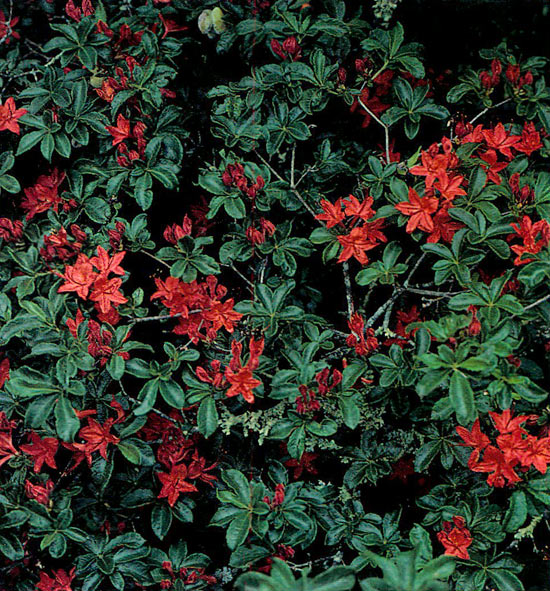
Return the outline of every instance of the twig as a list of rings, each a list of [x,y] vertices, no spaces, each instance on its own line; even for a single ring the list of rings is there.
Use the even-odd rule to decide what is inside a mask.
[[[232,269],[242,280],[246,282],[249,287],[253,288],[254,284],[242,273],[237,269],[233,263],[227,264],[220,263],[221,265]]]
[[[345,286],[348,315],[349,319],[353,315],[354,309],[353,296],[352,296],[350,276],[349,273],[349,266],[348,261],[344,261],[342,266]]]
[[[297,189],[283,177],[274,169],[271,165],[259,152],[255,151],[255,152],[258,157],[269,169],[279,180],[289,185],[291,191],[301,203],[310,214],[315,218],[316,215],[314,210],[311,207],[304,199]]]
[[[141,252],[157,262],[162,265],[169,269],[172,267],[167,263],[161,259],[150,253],[144,250],[139,251]]]
[[[295,189],[296,185],[295,184],[295,156],[296,146],[297,145],[293,144],[291,155],[291,176],[290,185],[292,189]]]
[[[509,98],[508,98],[492,106],[488,107],[485,108],[472,119],[468,122],[471,126],[475,121],[481,117],[490,110],[497,108],[511,101],[513,99]]]
[[[394,292],[390,298],[381,306],[376,311],[368,320],[366,324],[367,327],[372,326],[377,319],[385,312],[386,312],[384,323],[389,323],[389,315],[394,304],[397,299],[402,292],[407,290],[409,282],[426,255],[426,253],[423,253],[416,262],[411,270],[402,286],[394,288]],[[387,326],[383,327],[387,329]],[[389,308],[389,310],[385,311]]]
[[[386,164],[389,165],[390,163],[390,158],[389,135],[389,126],[382,122],[383,121],[369,109],[363,102],[359,93],[357,99],[362,108],[380,125],[384,128],[385,140]],[[360,93],[365,86],[366,82],[361,86]]]
[[[541,304],[550,299],[550,294],[547,294],[547,295],[524,307],[523,311],[526,311],[536,307]]]
[[[144,322],[155,321],[162,321],[181,317],[183,313],[178,313],[173,315],[163,315],[151,316],[139,318],[132,318],[130,321],[131,324],[135,324]],[[196,312],[194,311],[190,311],[189,313]]]

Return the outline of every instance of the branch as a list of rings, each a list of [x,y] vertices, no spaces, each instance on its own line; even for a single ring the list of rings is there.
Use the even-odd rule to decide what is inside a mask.
[[[547,294],[547,295],[524,307],[524,311],[526,311],[534,308],[541,304],[550,299],[550,294]]]
[[[275,170],[271,165],[259,152],[255,151],[255,152],[258,157],[269,169],[279,180],[289,185],[291,191],[301,203],[308,212],[315,218],[316,215],[314,211],[311,207],[305,200],[296,188],[294,184],[292,178],[290,183]],[[320,221],[321,225],[323,225]]]
[[[474,122],[485,114],[490,110],[497,108],[511,101],[513,99],[509,98],[508,98],[492,106],[488,107],[485,108],[472,119],[469,122],[469,124],[473,124]]]
[[[362,102],[360,94],[357,97],[357,99],[362,108],[380,125],[384,128],[385,140],[386,164],[389,165],[390,163],[389,132],[389,126],[382,122],[382,120],[376,115]],[[360,92],[362,91],[366,83],[361,86]]]
[[[348,261],[344,261],[342,267],[343,271],[346,294],[348,316],[350,319],[354,311],[354,306],[352,293],[351,288],[351,284],[349,272],[349,268]]]

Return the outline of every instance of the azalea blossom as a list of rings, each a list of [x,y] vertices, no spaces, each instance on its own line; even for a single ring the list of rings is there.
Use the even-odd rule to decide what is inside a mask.
[[[8,97],[3,105],[0,103],[0,131],[8,130],[20,136],[20,129],[18,119],[28,112],[25,108],[16,109],[15,102],[13,97]],[[3,14],[0,10],[0,20]],[[1,27],[0,28],[0,36],[2,36]]]
[[[406,227],[407,233],[412,233],[415,229],[419,229],[428,232],[434,231],[434,223],[431,216],[436,212],[439,203],[437,198],[431,197],[419,197],[418,193],[413,189],[409,187],[409,192],[408,201],[397,204],[395,208],[403,214],[410,217]]]
[[[467,550],[473,541],[472,537],[466,526],[464,518],[459,516],[454,516],[452,522],[443,522],[443,530],[437,533],[437,538],[445,548],[445,554],[465,560],[470,558]]]

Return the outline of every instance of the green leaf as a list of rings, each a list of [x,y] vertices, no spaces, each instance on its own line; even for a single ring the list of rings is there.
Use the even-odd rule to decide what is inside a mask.
[[[214,400],[210,395],[202,400],[197,413],[197,426],[201,434],[207,438],[214,433],[218,425],[218,414]]]
[[[159,387],[160,393],[164,400],[171,406],[175,408],[180,409],[184,406],[184,402],[185,398],[183,390],[174,380],[164,381],[160,380],[159,383]]]
[[[524,492],[520,490],[514,492],[510,498],[510,501],[508,509],[504,517],[503,524],[505,531],[514,533],[523,525],[527,518],[527,500]]]
[[[243,512],[231,521],[226,533],[226,541],[230,550],[234,550],[245,542],[250,528],[250,522],[248,513]]]
[[[74,438],[80,427],[80,423],[73,408],[67,398],[63,396],[58,399],[55,409],[56,430],[60,438],[64,441],[72,441]]]
[[[490,578],[497,587],[498,591],[524,591],[524,586],[515,574],[507,570],[501,569],[489,569],[488,572]]]
[[[449,389],[449,394],[452,404],[457,416],[458,420],[461,424],[465,424],[473,422],[477,415],[474,394],[467,377],[459,371],[455,371],[451,377]]]
[[[153,531],[158,538],[162,540],[168,532],[172,523],[172,512],[169,506],[162,504],[158,504],[153,507],[151,515],[151,526]]]

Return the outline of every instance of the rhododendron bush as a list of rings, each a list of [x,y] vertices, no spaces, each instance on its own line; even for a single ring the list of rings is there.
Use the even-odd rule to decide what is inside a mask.
[[[532,591],[550,589],[550,362],[550,105],[547,6],[534,0],[525,6],[446,2],[427,11],[415,0],[389,4],[327,0],[0,0],[0,591],[218,590],[265,591]]]

